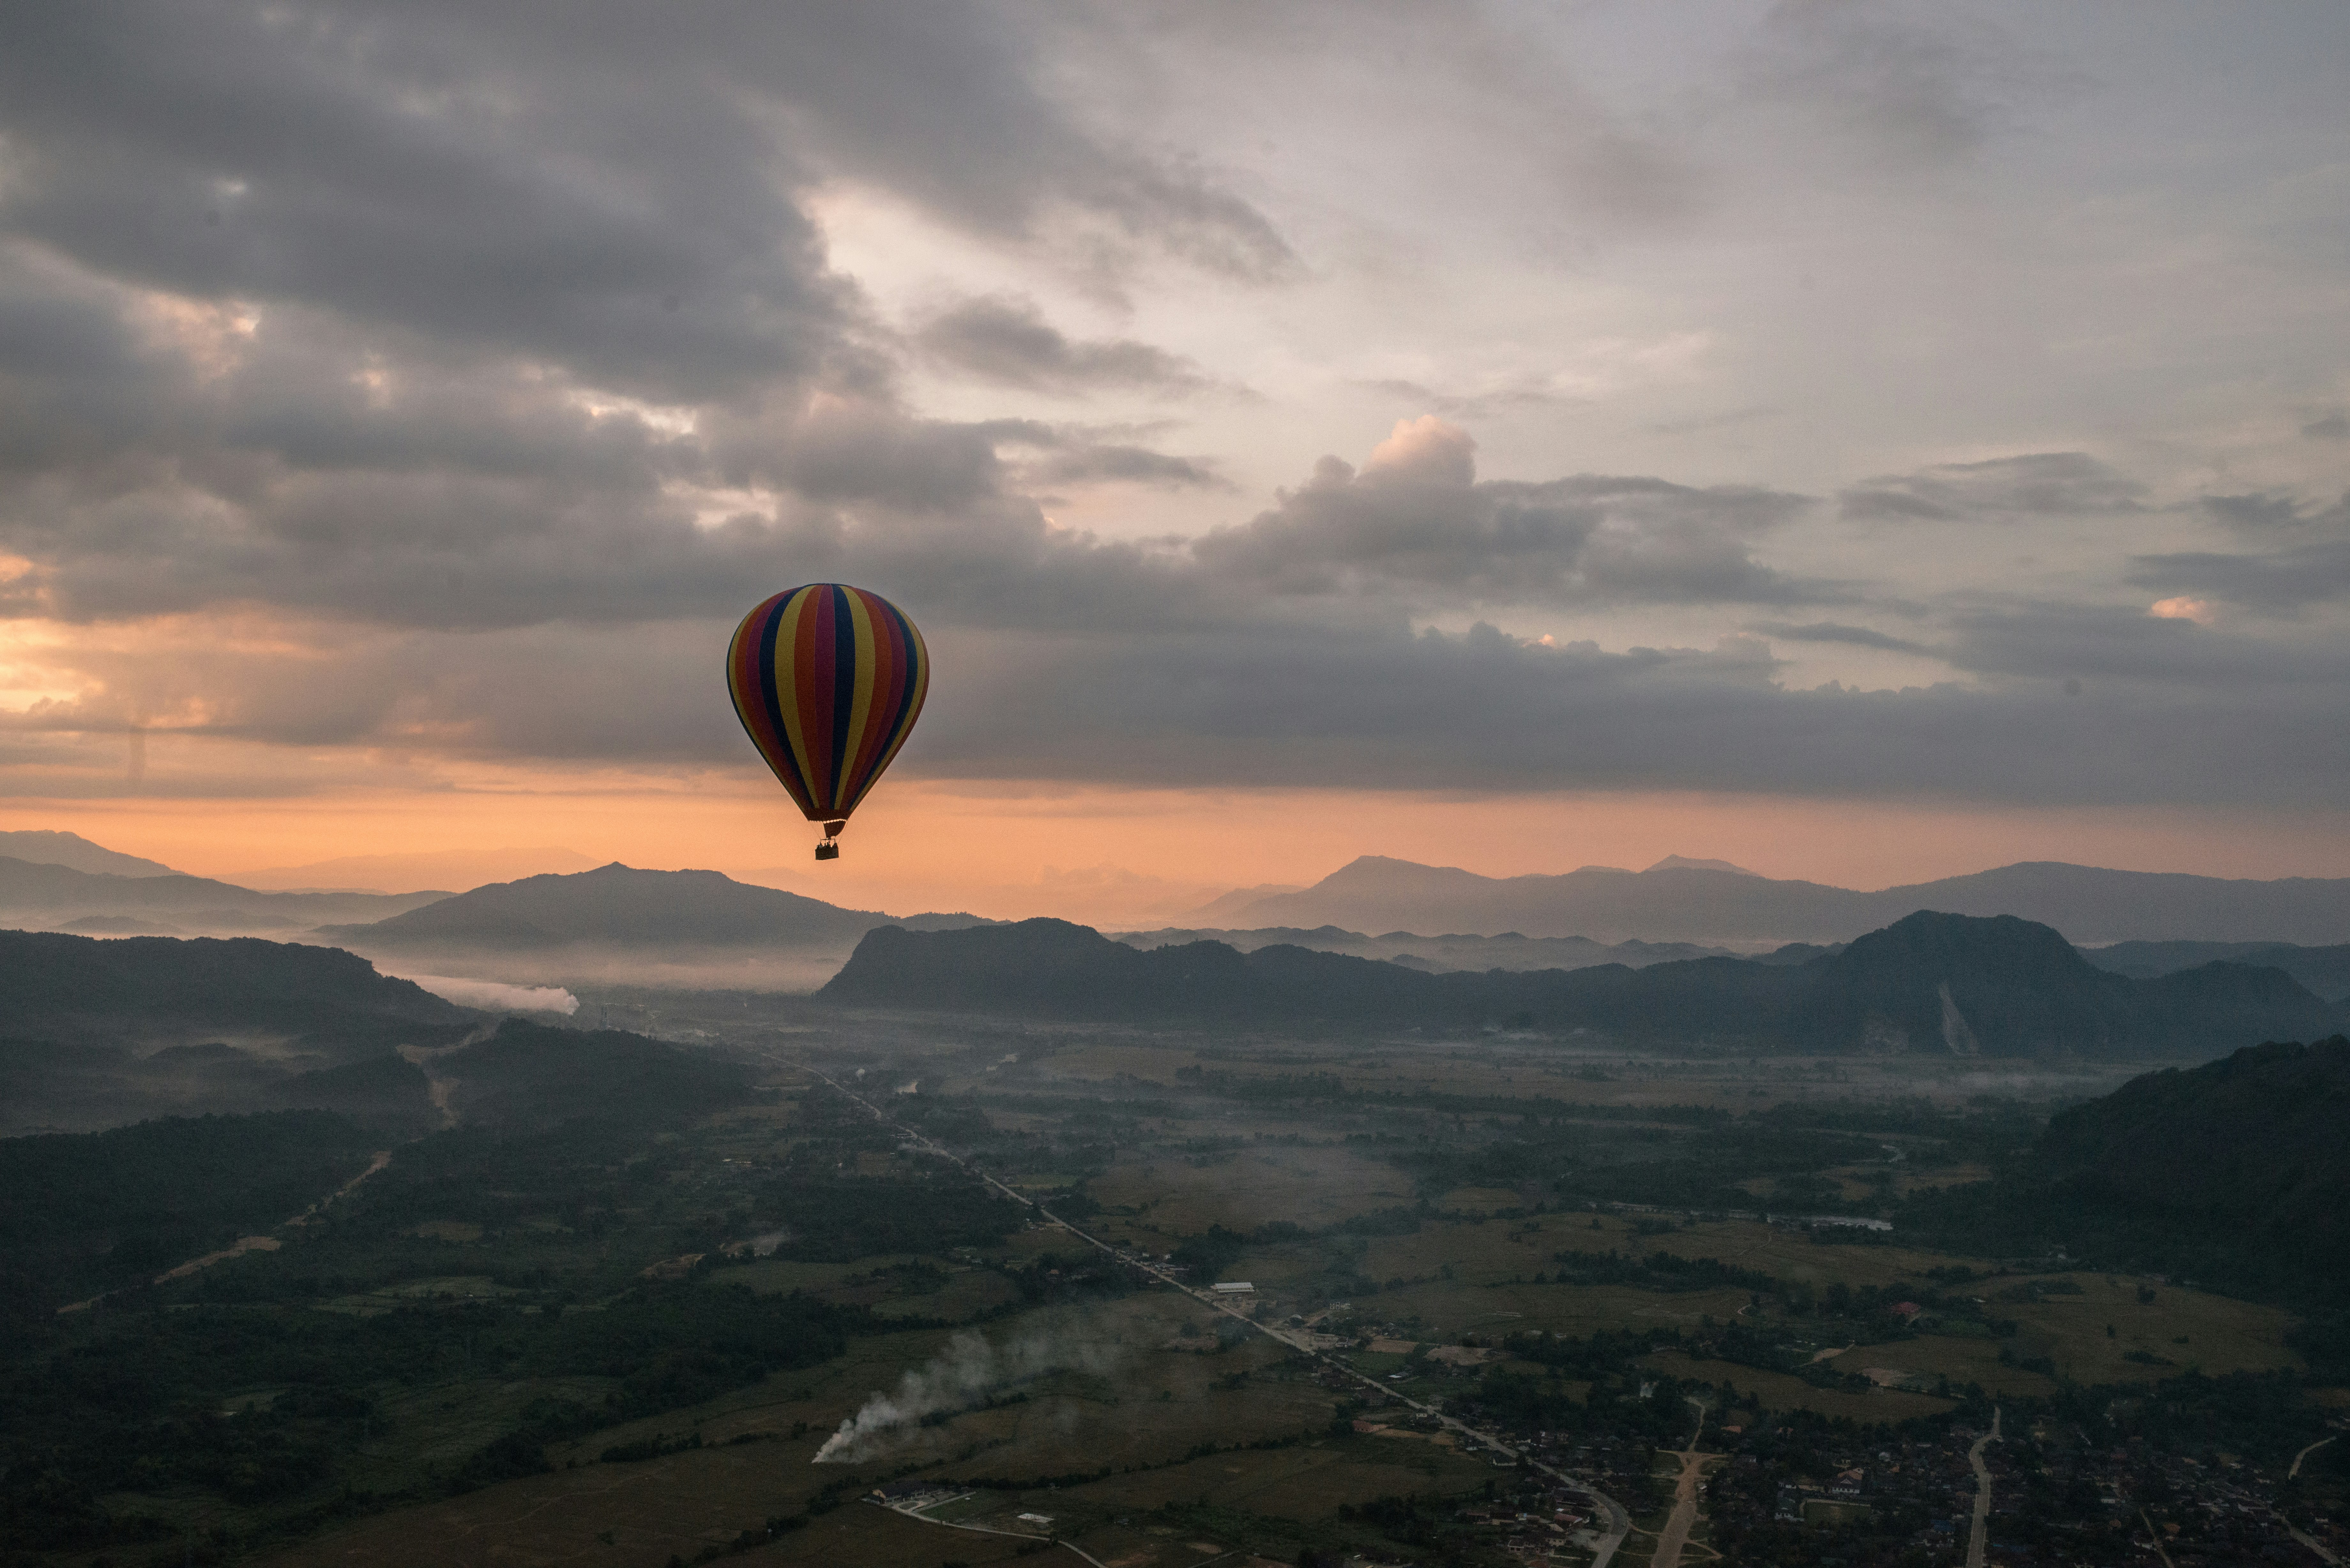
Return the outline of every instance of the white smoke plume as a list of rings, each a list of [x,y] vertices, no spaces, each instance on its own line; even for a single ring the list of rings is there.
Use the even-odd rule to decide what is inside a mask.
[[[1079,1335],[1031,1334],[997,1348],[977,1332],[955,1334],[944,1350],[925,1366],[904,1373],[895,1391],[873,1393],[855,1416],[846,1419],[815,1455],[814,1464],[858,1462],[886,1451],[910,1432],[926,1414],[973,1405],[993,1392],[1054,1371],[1106,1372],[1117,1359],[1116,1347]]]
[[[387,969],[380,971],[411,981],[425,991],[463,1006],[493,1012],[544,1012],[572,1015],[581,1005],[573,992],[560,987],[519,985],[483,980],[421,973],[401,973]]]

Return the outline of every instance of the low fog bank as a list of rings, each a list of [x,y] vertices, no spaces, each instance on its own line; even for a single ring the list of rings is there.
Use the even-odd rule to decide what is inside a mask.
[[[569,1016],[578,1012],[579,1001],[570,991],[559,987],[519,985],[494,981],[412,972],[379,965],[379,971],[413,982],[432,993],[457,1004],[487,1012],[547,1012]]]
[[[577,995],[581,989],[630,988],[676,992],[756,992],[804,997],[821,988],[844,966],[852,949],[756,948],[582,943],[529,950],[471,950],[455,944],[425,948],[403,946],[395,952],[347,940],[338,945],[368,959],[386,973],[400,973],[463,1005],[546,1011],[545,1005],[516,1002],[471,1001],[442,985],[484,985],[522,993],[557,991]]]

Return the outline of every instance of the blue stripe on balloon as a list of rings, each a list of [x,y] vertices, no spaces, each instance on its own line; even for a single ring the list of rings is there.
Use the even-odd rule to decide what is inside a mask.
[[[842,803],[842,784],[848,759],[848,730],[853,711],[855,688],[858,667],[854,618],[846,589],[837,585],[829,589],[833,597],[835,649],[835,687],[832,715],[833,742],[830,792],[825,800],[828,809],[837,809]]]

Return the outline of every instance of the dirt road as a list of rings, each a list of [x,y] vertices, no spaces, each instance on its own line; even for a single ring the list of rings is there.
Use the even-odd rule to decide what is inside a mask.
[[[1659,1536],[1651,1560],[1651,1568],[1679,1568],[1698,1513],[1698,1495],[1706,1462],[1724,1456],[1690,1449],[1678,1453],[1683,1467],[1676,1481],[1674,1505]],[[1711,1558],[1719,1555],[1700,1544],[1697,1549]]]
[[[1434,1407],[1404,1397],[1388,1386],[1281,1330],[1255,1321],[1226,1302],[1177,1279],[1148,1261],[1129,1255],[1056,1216],[1033,1199],[993,1179],[979,1167],[892,1118],[875,1105],[836,1080],[785,1052],[778,1058],[822,1081],[916,1146],[959,1167],[1062,1230],[1126,1266],[1146,1272],[1209,1308],[1408,1407],[1436,1419],[1444,1428],[1565,1485],[1588,1499],[1608,1520],[1608,1528],[1598,1539],[1592,1568],[1607,1568],[1631,1531],[1630,1514],[1621,1504],[1584,1480],[1557,1469],[1513,1448],[1489,1430],[1472,1428]]]
[[[1978,1482],[1966,1558],[1966,1568],[1984,1568],[1988,1542],[1988,1523],[1992,1500],[1992,1478],[1981,1457],[1987,1444],[1999,1439],[2001,1433],[2001,1410],[1995,1407],[1993,1422],[1990,1431],[1972,1444],[1968,1454],[1969,1461]]]

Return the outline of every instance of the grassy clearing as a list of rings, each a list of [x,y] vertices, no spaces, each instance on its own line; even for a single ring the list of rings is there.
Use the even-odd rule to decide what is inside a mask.
[[[1096,1199],[1110,1210],[1135,1210],[1127,1228],[1170,1238],[1202,1233],[1212,1224],[1244,1232],[1278,1220],[1317,1230],[1365,1213],[1414,1201],[1410,1180],[1391,1166],[1338,1147],[1300,1148],[1278,1147],[1214,1155],[1199,1161],[1174,1155],[1118,1161],[1088,1186]]]
[[[2142,1305],[2136,1297],[2141,1282],[2123,1277],[2079,1273],[2063,1276],[2080,1286],[2081,1294],[2047,1294],[2037,1304],[1994,1303],[1990,1311],[2017,1320],[2016,1355],[2046,1355],[2065,1374],[2079,1383],[2153,1382],[2193,1366],[2209,1374],[2297,1366],[2301,1361],[2283,1343],[2292,1317],[2282,1310],[2169,1285],[2152,1286],[2156,1301]],[[2172,1365],[2163,1366],[2126,1359],[2132,1351]]]
[[[2054,1380],[2038,1373],[1999,1362],[2000,1352],[2012,1342],[1984,1338],[1961,1338],[1928,1334],[1910,1340],[1863,1345],[1827,1358],[1825,1364],[1837,1373],[1853,1374],[1874,1368],[1918,1373],[1929,1380],[1946,1376],[1954,1387],[1973,1382],[1995,1396],[2045,1397],[2054,1392]]]
[[[614,1428],[547,1449],[555,1472],[359,1521],[262,1561],[282,1565],[331,1562],[364,1568],[554,1562],[643,1565],[685,1557],[800,1510],[828,1482],[878,1482],[912,1463],[944,1477],[1050,1477],[1123,1466],[1177,1467],[1180,1487],[1151,1481],[1158,1469],[1096,1483],[1099,1521],[1164,1501],[1238,1500],[1266,1490],[1254,1511],[1303,1507],[1316,1494],[1339,1501],[1431,1486],[1430,1476],[1452,1477],[1462,1462],[1426,1444],[1325,1439],[1335,1396],[1294,1374],[1297,1364],[1277,1346],[1255,1338],[1217,1355],[1160,1350],[1184,1323],[1206,1318],[1188,1299],[1158,1292],[1085,1308],[1041,1311],[988,1327],[998,1345],[1016,1335],[1080,1346],[1098,1370],[1053,1372],[1019,1386],[1023,1399],[913,1429],[886,1452],[860,1466],[812,1466],[815,1450],[843,1418],[945,1347],[948,1333],[922,1331],[858,1341],[847,1356],[697,1407]],[[764,1549],[753,1561],[892,1564],[998,1561],[985,1537],[916,1524],[867,1507],[844,1507]],[[600,1397],[600,1389],[516,1386],[471,1390],[444,1408],[400,1413],[402,1420],[435,1419],[440,1435],[427,1457],[447,1465],[496,1435],[528,1398],[543,1392]],[[633,1463],[597,1463],[604,1449],[697,1433],[705,1447]],[[1193,1448],[1297,1438],[1326,1444],[1309,1463],[1283,1449],[1183,1461]],[[1327,1471],[1283,1493],[1279,1481]],[[1052,1492],[1064,1505],[1088,1488]]]
[[[1180,1502],[1203,1502],[1280,1518],[1311,1521],[1329,1518],[1340,1504],[1360,1504],[1381,1497],[1416,1492],[1460,1493],[1482,1485],[1493,1473],[1486,1464],[1442,1447],[1409,1438],[1368,1436],[1321,1440],[1294,1449],[1220,1455],[1137,1475],[1115,1478],[1061,1493],[1064,1499],[1080,1499],[1088,1510],[1141,1511]]]
[[[1525,1195],[1514,1189],[1498,1188],[1464,1187],[1451,1189],[1437,1200],[1437,1208],[1448,1211],[1482,1215],[1503,1209],[1527,1207],[1528,1200]]]
[[[1642,1363],[1671,1376],[1733,1386],[1740,1396],[1754,1394],[1768,1409],[1804,1408],[1833,1417],[1843,1417],[1864,1423],[1896,1422],[1950,1409],[1953,1402],[1925,1395],[1877,1388],[1865,1394],[1816,1388],[1792,1376],[1768,1372],[1730,1362],[1692,1358],[1673,1350],[1645,1356]]]
[[[1583,1337],[1602,1329],[1643,1331],[1662,1327],[1696,1328],[1707,1314],[1724,1322],[1749,1301],[1746,1292],[1713,1291],[1660,1293],[1630,1287],[1525,1285],[1469,1290],[1439,1282],[1385,1292],[1355,1304],[1365,1314],[1394,1318],[1419,1317],[1425,1338],[1450,1341],[1472,1329],[1495,1334],[1536,1328],[1569,1337]]]
[[[1922,1281],[1929,1270],[1949,1265],[1954,1260],[1941,1254],[1898,1246],[1842,1244],[1814,1241],[1810,1231],[1752,1221],[1705,1222],[1648,1237],[1631,1237],[1617,1245],[1644,1252],[1663,1251],[1683,1258],[1711,1257],[1727,1263],[1771,1274],[1785,1282],[1823,1286],[1832,1283],[1887,1285],[1897,1281]]]

